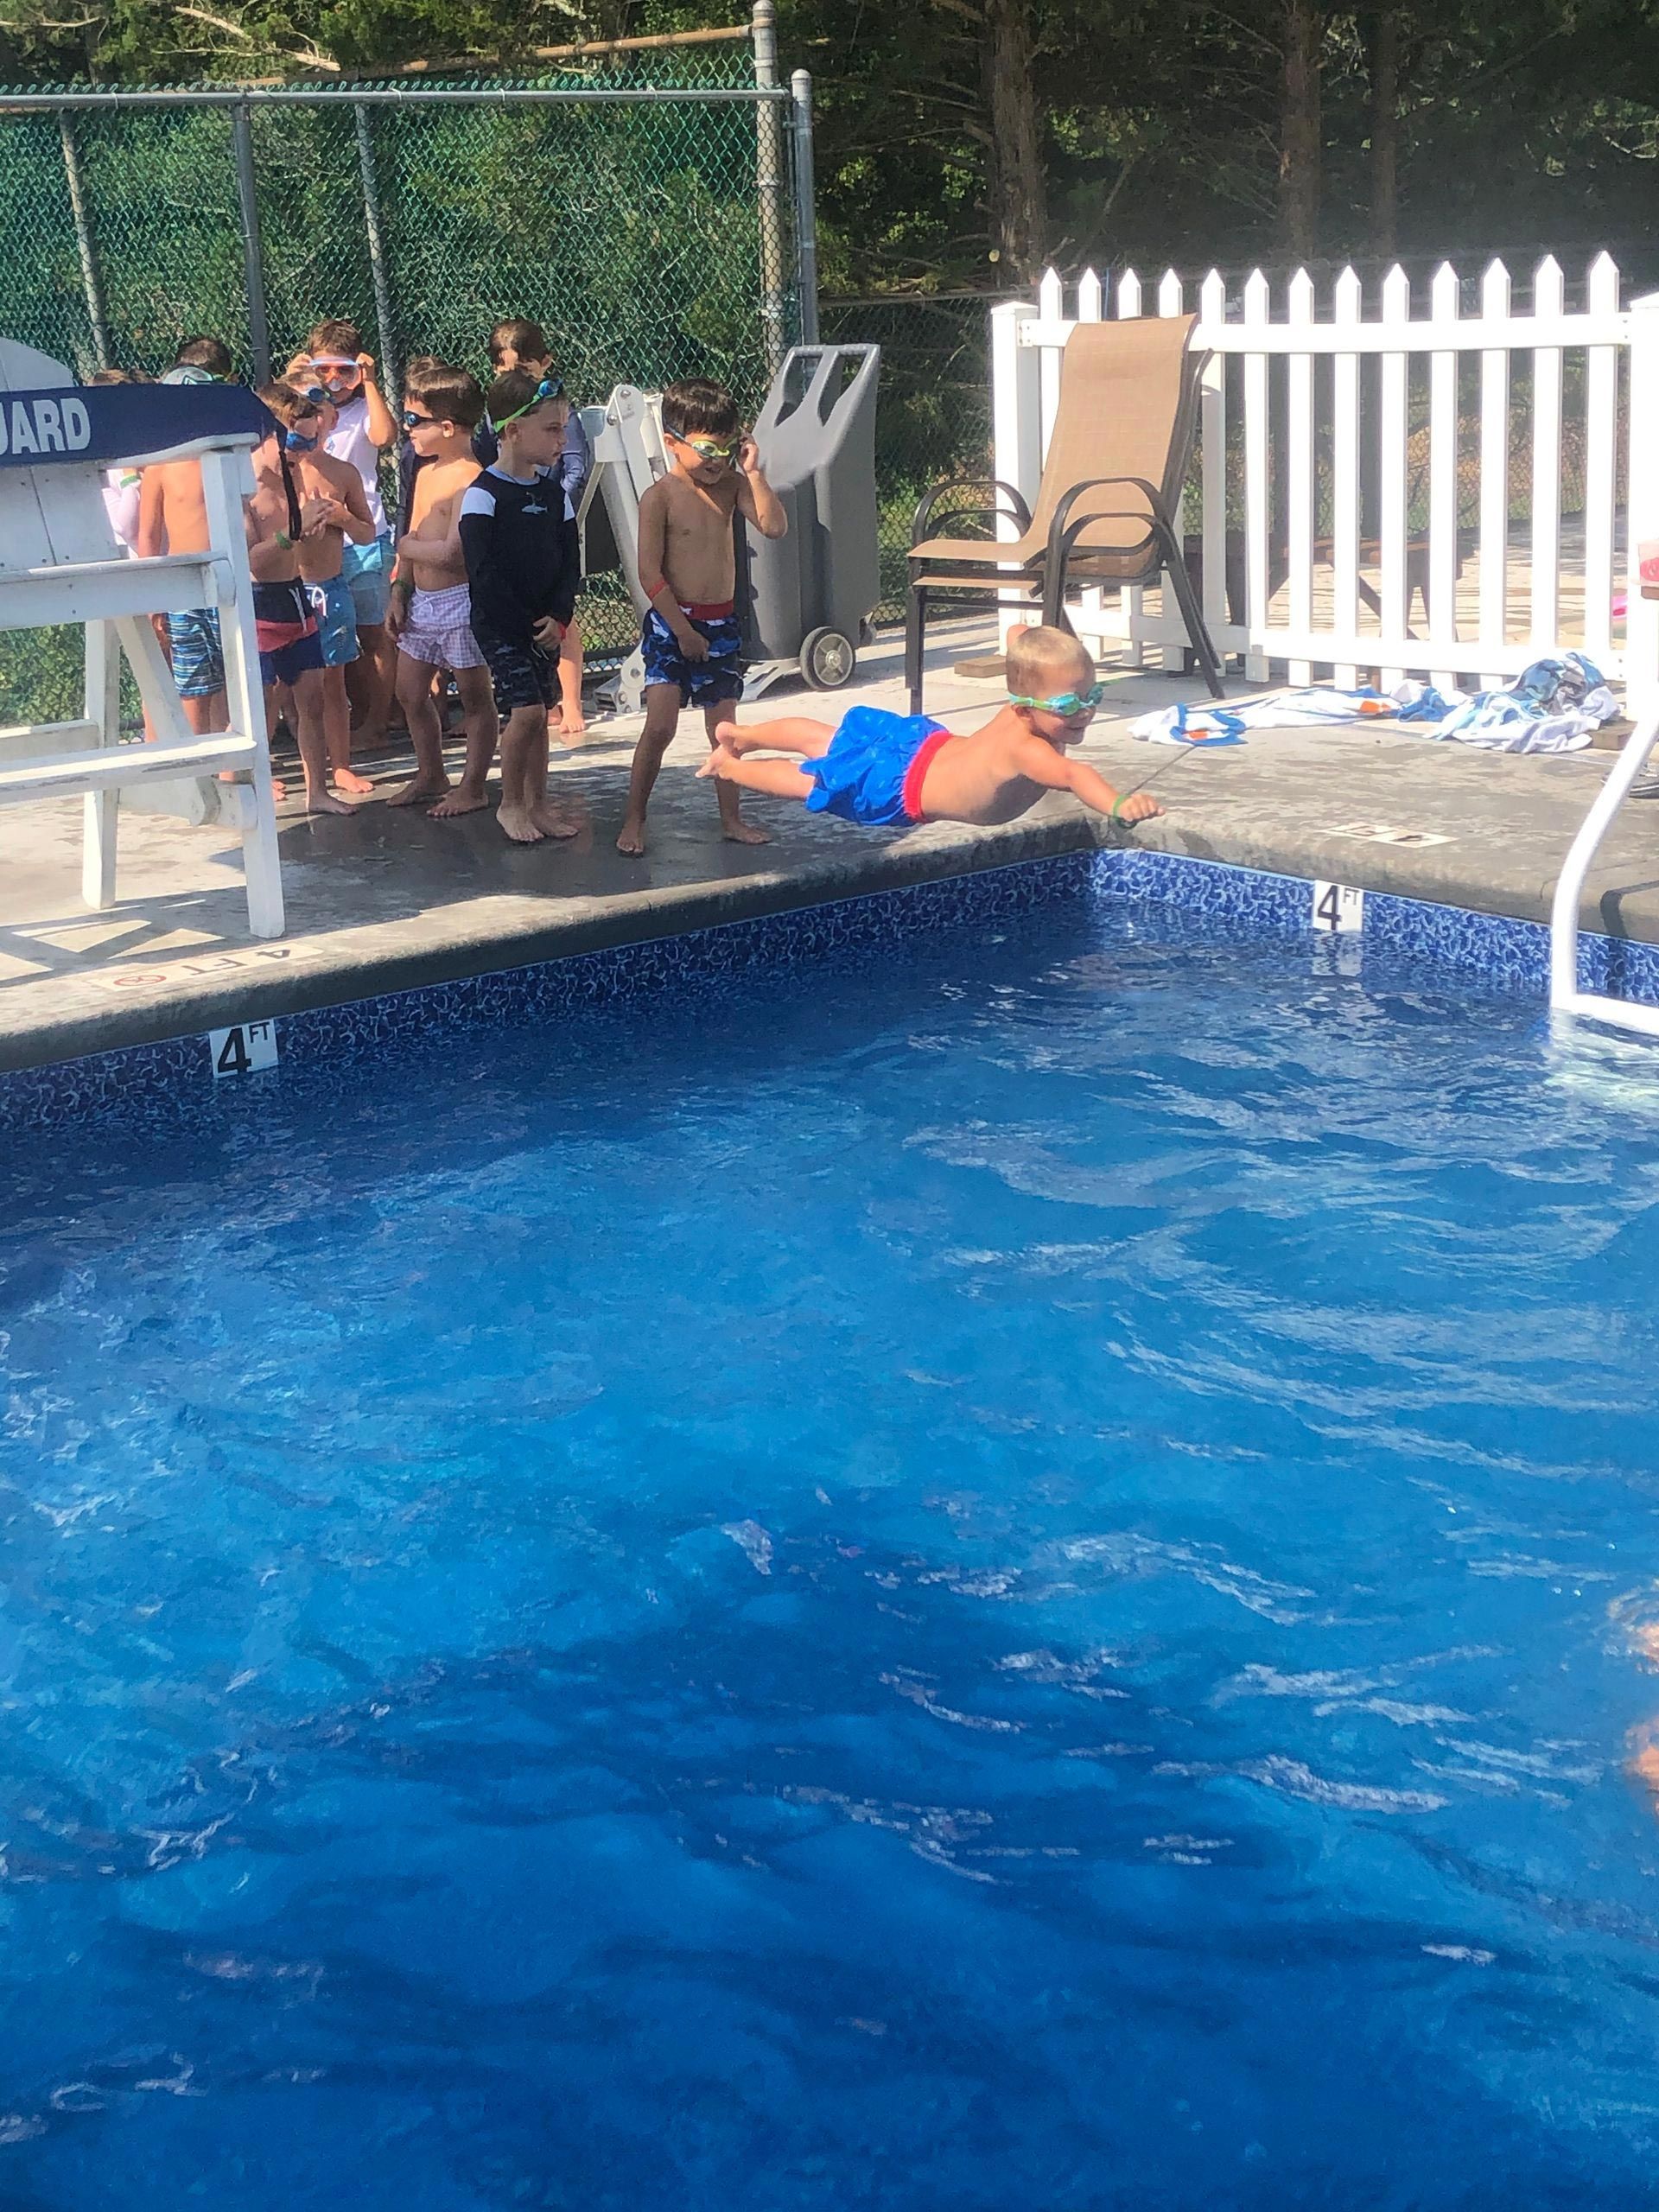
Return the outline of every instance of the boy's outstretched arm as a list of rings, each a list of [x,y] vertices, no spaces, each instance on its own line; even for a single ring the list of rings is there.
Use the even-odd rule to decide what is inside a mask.
[[[753,438],[746,435],[741,441],[736,463],[741,477],[737,504],[739,512],[768,539],[777,539],[787,535],[787,518],[780,500],[765,476]]]
[[[1160,803],[1144,791],[1121,800],[1115,788],[1087,762],[1070,760],[1039,737],[1027,738],[1018,747],[1017,762],[1020,775],[1049,788],[1070,791],[1093,810],[1128,823],[1145,819],[1162,814]]]

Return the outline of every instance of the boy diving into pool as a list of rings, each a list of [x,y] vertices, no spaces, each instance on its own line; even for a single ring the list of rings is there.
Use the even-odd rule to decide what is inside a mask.
[[[1006,823],[1026,813],[1049,790],[1070,791],[1093,810],[1127,823],[1161,814],[1158,802],[1144,792],[1124,798],[1089,764],[1066,759],[1066,749],[1081,740],[1102,695],[1091,658],[1074,635],[1058,629],[1024,625],[1011,631],[1007,650],[1007,702],[984,728],[969,735],[955,735],[925,716],[908,717],[865,705],[851,709],[837,728],[805,717],[785,717],[741,729],[730,720],[718,726],[715,749],[698,773],[804,803],[810,811],[829,812],[865,826],[900,826],[939,819],[985,825]],[[802,762],[749,758],[757,750],[802,755]]]

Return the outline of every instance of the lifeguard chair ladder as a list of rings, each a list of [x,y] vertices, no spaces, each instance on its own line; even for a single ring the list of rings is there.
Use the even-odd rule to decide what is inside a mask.
[[[242,833],[250,931],[257,938],[279,937],[285,927],[281,873],[242,502],[253,487],[251,455],[269,420],[251,392],[231,386],[78,386],[67,366],[18,343],[0,339],[0,632],[75,623],[85,627],[85,713],[79,721],[0,728],[0,804],[84,793],[83,898],[95,910],[114,904],[118,813],[123,791],[143,792],[145,809],[225,822]],[[188,459],[199,461],[211,543],[207,551],[136,560],[122,554],[101,499],[105,467]],[[230,729],[202,737],[190,730],[152,616],[211,607],[219,611]],[[156,742],[122,743],[119,715],[121,654],[131,666]]]

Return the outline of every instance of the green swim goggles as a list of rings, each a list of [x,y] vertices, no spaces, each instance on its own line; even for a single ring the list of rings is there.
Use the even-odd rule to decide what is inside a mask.
[[[564,391],[563,379],[557,376],[543,377],[531,397],[521,407],[491,423],[491,428],[498,432],[507,424],[521,418],[548,400],[562,397]]]
[[[1040,697],[1010,695],[1010,703],[1058,715],[1064,719],[1069,719],[1085,711],[1091,711],[1100,704],[1107,688],[1105,683],[1097,681],[1084,692],[1072,691],[1048,697]]]
[[[667,435],[677,442],[691,448],[706,462],[718,461],[728,463],[732,461],[739,449],[739,442],[723,442],[712,438],[667,430]]]

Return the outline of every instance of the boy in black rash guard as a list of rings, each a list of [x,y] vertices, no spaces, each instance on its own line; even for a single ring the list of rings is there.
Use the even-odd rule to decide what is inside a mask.
[[[486,418],[499,441],[499,457],[463,495],[458,529],[469,583],[472,632],[489,668],[501,728],[502,801],[497,816],[507,836],[524,844],[575,835],[577,823],[548,803],[549,709],[558,698],[557,657],[564,630],[572,618],[578,579],[564,524],[564,496],[559,473],[567,411],[564,401],[524,372],[512,370],[494,379],[486,397]]]

